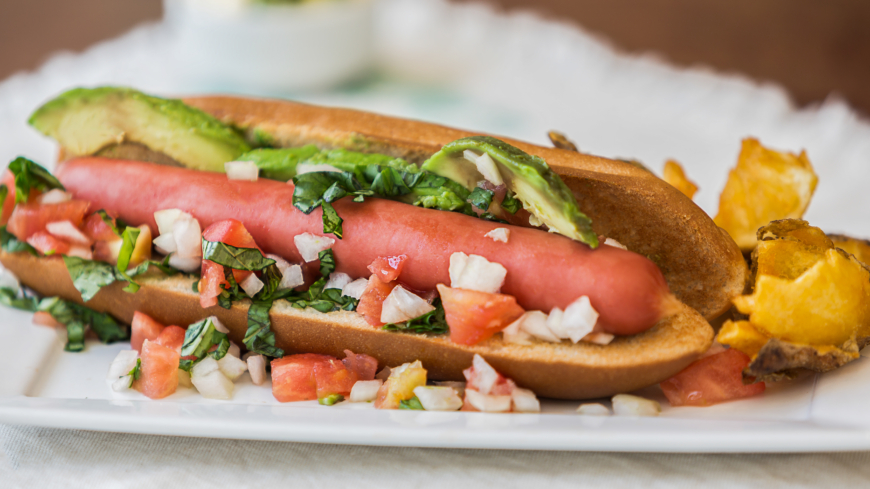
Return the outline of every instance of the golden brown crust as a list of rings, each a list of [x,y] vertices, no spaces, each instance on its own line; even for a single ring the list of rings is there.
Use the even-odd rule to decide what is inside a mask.
[[[709,320],[730,309],[732,298],[743,293],[749,273],[743,257],[733,240],[688,198],[667,183],[648,172],[626,163],[561,149],[543,147],[509,139],[504,140],[523,150],[542,157],[563,179],[576,196],[583,212],[591,217],[595,232],[620,241],[632,250],[647,256],[660,266],[674,294]],[[345,148],[359,151],[383,153],[420,163],[448,142],[475,134],[479,134],[432,124],[353,110],[321,107],[286,101],[217,96],[188,98],[183,101],[209,113],[224,121],[239,126],[252,135],[256,132],[269,133],[277,146],[295,146],[313,143],[322,148]]]
[[[272,327],[276,335],[276,345],[290,352],[312,352],[344,357],[343,349],[375,356],[380,364],[393,366],[419,359],[427,369],[431,379],[462,380],[461,370],[470,366],[473,353],[479,353],[497,369],[523,386],[545,397],[576,399],[600,397],[634,390],[666,379],[680,371],[709,347],[713,338],[712,328],[696,311],[684,305],[678,315],[662,321],[646,333],[617,339],[609,345],[536,343],[528,346],[506,344],[496,338],[472,347],[454,344],[446,338],[387,332],[370,327],[358,314],[351,312],[321,313],[311,309],[299,310],[280,300],[271,311]],[[247,304],[236,304],[229,311],[216,306],[207,310],[200,309],[198,296],[191,288],[194,278],[178,276],[168,278],[154,270],[137,278],[142,288],[135,294],[123,292],[124,283],[116,283],[101,290],[87,305],[129,323],[137,309],[165,324],[187,325],[214,313],[230,329],[230,338],[241,345],[246,328]],[[62,261],[58,258],[38,258],[25,253],[10,254],[0,251],[0,263],[19,277],[25,285],[46,296],[58,296],[81,303],[80,295],[75,289]]]

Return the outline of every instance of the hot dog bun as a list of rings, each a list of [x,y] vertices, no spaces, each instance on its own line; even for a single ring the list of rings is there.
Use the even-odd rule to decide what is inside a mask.
[[[710,346],[714,331],[699,313],[684,305],[678,314],[660,322],[653,328],[641,334],[618,338],[606,346],[565,342],[558,344],[541,342],[526,346],[507,344],[495,337],[472,347],[456,344],[445,337],[432,337],[388,332],[373,328],[359,314],[343,311],[324,314],[311,309],[299,310],[280,300],[271,309],[272,328],[278,346],[290,352],[311,352],[343,357],[343,349],[372,354],[382,366],[421,360],[431,379],[463,380],[462,370],[470,365],[474,354],[479,353],[500,372],[541,396],[566,399],[596,398],[631,391],[666,379],[683,369]],[[247,301],[235,304],[228,310],[217,306],[204,310],[200,307],[198,294],[192,291],[193,277],[168,277],[153,271],[136,278],[142,287],[136,294],[123,292],[124,284],[118,282],[102,289],[86,305],[96,310],[109,313],[123,321],[130,322],[135,310],[146,313],[164,324],[187,325],[212,314],[218,316],[230,331],[229,337],[240,345],[246,329]],[[81,303],[81,296],[74,287],[62,260],[58,258],[37,258],[26,253],[0,253],[0,261],[29,287],[46,296],[58,296]]]

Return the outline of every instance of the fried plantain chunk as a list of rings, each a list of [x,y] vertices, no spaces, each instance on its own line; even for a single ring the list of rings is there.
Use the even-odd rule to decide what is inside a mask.
[[[681,165],[674,160],[667,160],[663,170],[663,180],[676,188],[682,193],[691,199],[698,190],[698,186],[693,182],[688,179]]]

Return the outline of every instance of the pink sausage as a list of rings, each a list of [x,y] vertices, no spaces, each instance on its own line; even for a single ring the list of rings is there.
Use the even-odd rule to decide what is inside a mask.
[[[458,252],[479,255],[503,265],[508,271],[502,292],[515,296],[523,308],[548,312],[555,307],[563,308],[585,294],[599,313],[599,324],[605,331],[617,334],[634,334],[648,329],[669,312],[673,299],[662,273],[652,261],[635,253],[604,245],[595,250],[571,239],[539,230],[491,222],[452,212],[425,209],[393,201],[371,198],[360,204],[344,198],[334,205],[343,220],[344,238],[333,245],[338,270],[356,278],[370,276],[367,266],[379,256],[406,254],[408,258],[400,280],[416,290],[433,290],[438,283],[449,284],[448,266],[451,253]],[[197,218],[203,228],[217,221],[232,218],[242,221],[264,251],[277,254],[293,262],[302,262],[294,243],[294,236],[306,232],[323,235],[320,209],[307,216],[292,206],[293,185],[264,179],[253,182],[228,180],[225,174],[191,170],[144,163],[92,157],[66,161],[56,172],[59,179],[76,198],[92,202],[92,209],[107,209],[134,226],[146,223],[156,230],[154,211],[179,207]],[[497,242],[483,235],[499,226],[511,229],[508,243]]]

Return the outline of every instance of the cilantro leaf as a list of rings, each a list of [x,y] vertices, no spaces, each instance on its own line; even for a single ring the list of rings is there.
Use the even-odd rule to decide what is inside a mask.
[[[342,239],[343,233],[342,225],[343,219],[338,214],[330,203],[326,201],[322,203],[323,218],[322,216],[323,224],[323,232],[326,234],[334,234],[338,239]]]
[[[248,311],[248,327],[243,342],[246,348],[250,351],[271,357],[284,357],[284,352],[282,349],[275,347],[275,337],[270,328],[271,324],[269,314],[272,304],[272,300],[253,300]]]
[[[275,264],[275,260],[267,258],[257,248],[242,248],[236,247],[220,242],[216,242],[209,241],[203,238],[202,243],[203,259],[212,261],[223,266],[233,269],[240,270],[257,271],[262,270],[271,265]]]
[[[41,192],[53,189],[58,189],[65,190],[64,186],[52,175],[43,167],[28,159],[23,157],[19,157],[9,163],[8,168],[15,177],[16,196],[15,203],[26,203],[29,197],[30,191],[35,189]]]
[[[213,320],[209,317],[193,324],[188,327],[182,347],[181,356],[194,356],[198,359],[204,358],[213,346],[218,345],[218,348],[210,354],[214,359],[219,360],[227,353],[229,346],[229,341],[226,334],[216,330]]]
[[[115,282],[117,278],[114,267],[107,263],[85,259],[73,256],[61,256],[64,262],[75,287],[81,294],[83,302],[87,302],[93,298],[99,291],[103,287],[111,284]]]
[[[477,187],[469,194],[469,202],[482,211],[487,211],[493,199],[494,191],[489,190]]]
[[[521,207],[522,205],[518,198],[517,200],[511,192],[507,192],[503,200],[500,205],[503,209],[511,214],[515,214]]]

